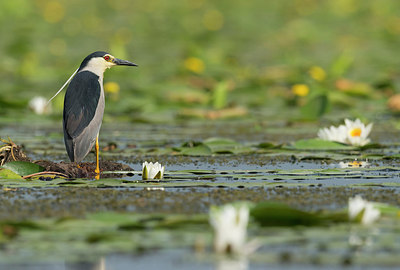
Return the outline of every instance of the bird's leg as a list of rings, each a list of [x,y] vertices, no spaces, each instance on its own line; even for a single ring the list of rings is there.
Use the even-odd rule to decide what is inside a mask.
[[[98,174],[100,173],[99,164],[99,149],[98,136],[97,134],[95,146],[96,158],[96,166],[95,173]]]

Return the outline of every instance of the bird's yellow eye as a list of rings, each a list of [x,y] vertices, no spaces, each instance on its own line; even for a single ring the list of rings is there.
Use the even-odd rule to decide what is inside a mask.
[[[104,58],[106,61],[110,61],[111,59],[112,58],[108,55],[105,55]]]

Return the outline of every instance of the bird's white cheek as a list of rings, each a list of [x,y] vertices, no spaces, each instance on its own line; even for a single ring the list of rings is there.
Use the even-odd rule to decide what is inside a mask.
[[[107,62],[106,64],[106,68],[108,69],[112,67],[113,66],[115,66],[115,64],[111,62]]]

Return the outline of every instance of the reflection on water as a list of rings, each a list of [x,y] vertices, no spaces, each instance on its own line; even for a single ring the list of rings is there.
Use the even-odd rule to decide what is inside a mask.
[[[349,246],[354,248],[357,249],[372,247],[374,243],[377,239],[373,238],[379,236],[380,232],[381,231],[377,228],[373,227],[369,228],[366,228],[366,229],[362,231],[353,229],[350,230],[348,241],[349,242]]]
[[[103,257],[96,262],[88,262],[70,263],[66,263],[64,264],[65,268],[63,269],[68,270],[104,270],[108,269],[106,267],[105,258]]]
[[[218,261],[216,265],[215,270],[247,270],[248,268],[248,262],[247,258],[243,257],[244,258],[231,258],[233,259],[226,258],[219,260]]]

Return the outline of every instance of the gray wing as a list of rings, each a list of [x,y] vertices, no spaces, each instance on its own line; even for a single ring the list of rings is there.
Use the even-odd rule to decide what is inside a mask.
[[[77,73],[69,85],[64,100],[63,122],[64,134],[64,140],[67,152],[70,160],[80,162],[87,154],[91,149],[98,132],[98,128],[87,128],[96,116],[96,111],[99,101],[101,93],[101,87],[99,81],[98,82],[99,77],[93,73],[88,71],[83,71],[78,73]]]

